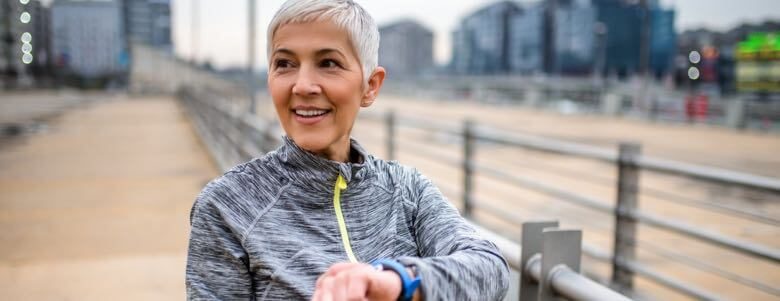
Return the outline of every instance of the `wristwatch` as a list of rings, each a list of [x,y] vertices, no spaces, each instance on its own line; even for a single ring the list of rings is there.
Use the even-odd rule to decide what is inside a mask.
[[[421,277],[419,276],[413,279],[409,276],[405,266],[395,260],[389,259],[377,259],[372,262],[371,265],[380,270],[393,271],[400,276],[402,283],[402,288],[401,293],[398,299],[400,301],[411,301],[416,290],[420,286]]]

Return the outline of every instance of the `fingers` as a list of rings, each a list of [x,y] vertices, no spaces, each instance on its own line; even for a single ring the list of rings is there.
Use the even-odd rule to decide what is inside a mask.
[[[370,266],[364,266],[342,273],[336,278],[346,283],[345,293],[346,295],[346,300],[353,301],[359,301],[366,300],[366,298],[368,291],[371,273],[377,272]]]
[[[333,265],[324,274],[319,277],[317,281],[313,300],[318,301],[366,300],[367,293],[369,286],[371,274],[377,272],[372,266],[365,264],[343,263]]]
[[[326,272],[319,277],[318,278],[316,284],[316,288],[320,288],[321,284],[321,281],[328,277],[333,277],[339,273],[346,270],[359,266],[362,264],[354,263],[337,263],[333,265],[326,271]]]
[[[335,278],[331,277],[325,277],[319,280],[312,301],[328,301],[343,300],[339,296],[338,289],[335,285]]]

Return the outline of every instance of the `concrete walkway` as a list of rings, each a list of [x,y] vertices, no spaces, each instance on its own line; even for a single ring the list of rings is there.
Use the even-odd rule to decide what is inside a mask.
[[[192,130],[184,114],[172,97],[129,98],[104,96],[102,100],[69,111],[51,121],[46,132],[14,140],[0,151],[0,236],[0,296],[5,300],[184,300],[184,273],[189,226],[188,215],[193,200],[205,183],[219,173]]]

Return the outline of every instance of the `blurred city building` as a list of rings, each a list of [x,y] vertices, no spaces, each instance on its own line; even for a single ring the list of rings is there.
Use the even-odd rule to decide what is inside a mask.
[[[103,1],[84,1],[58,0],[53,3],[51,9],[52,27],[52,47],[55,64],[64,74],[81,77],[86,79],[111,80],[124,75],[128,69],[129,59],[122,16],[121,3],[115,0]]]
[[[433,31],[414,21],[408,20],[404,20],[386,25],[379,28],[381,39],[379,51],[379,64],[388,70],[388,78],[405,78],[422,76],[433,72],[434,63],[433,58]]]
[[[765,93],[780,93],[780,31],[776,32],[764,33],[752,33],[748,35],[747,39],[738,43],[736,47],[736,86],[738,91],[742,92]]]
[[[595,33],[597,14],[596,8],[587,1],[579,1],[569,0],[563,1],[559,0],[554,11],[554,24],[552,33],[554,40],[552,45],[554,45],[554,67],[555,73],[574,74],[584,74],[590,72],[595,61],[596,40]]]
[[[513,16],[510,21],[510,28],[519,30],[512,30],[510,38],[510,48],[509,52],[511,69],[513,73],[526,74],[530,74],[542,71],[544,67],[544,52],[545,46],[544,42],[545,30],[545,10],[543,5],[534,5],[523,9],[520,13]]]
[[[123,14],[125,25],[125,32],[130,43],[141,43],[171,52],[172,51],[171,32],[171,21],[170,0],[123,0]]]
[[[603,23],[606,27],[606,60],[603,72],[625,76],[633,74],[641,70],[641,48],[645,43],[641,40],[644,14],[648,13],[649,39],[649,67],[654,74],[659,77],[670,72],[673,68],[673,61],[676,50],[676,33],[674,27],[675,11],[671,9],[665,9],[659,6],[658,1],[648,1],[643,5],[643,1],[603,0],[591,0],[598,13],[597,21]]]
[[[723,32],[704,29],[687,30],[679,34],[677,41],[679,45],[675,61],[675,80],[679,85],[688,86],[695,88],[703,84],[721,94],[730,94],[738,92],[737,85],[738,80],[736,67],[737,49],[740,42],[749,40],[749,35],[754,34],[780,32],[780,22],[769,21],[758,24],[742,24]],[[688,57],[693,51],[704,54],[700,63],[693,64],[689,62]],[[690,67],[699,68],[703,76],[695,80],[690,78],[687,73]],[[771,64],[770,60],[760,59],[762,60],[752,60],[747,65],[755,64],[762,65]],[[754,46],[755,42],[750,44]]]
[[[32,85],[33,76],[41,75],[47,72],[49,48],[49,12],[38,0],[1,0],[0,5],[0,73],[2,77],[0,85],[10,87],[19,85],[24,86]]]
[[[622,77],[633,75],[640,71],[643,18],[646,12],[649,36],[646,47],[650,70],[659,77],[672,71],[676,46],[676,33],[674,29],[675,10],[660,7],[658,1],[596,0],[554,0],[523,5],[513,1],[500,1],[484,7],[462,19],[459,26],[453,33],[453,55],[450,68],[455,74],[525,74],[539,72],[566,75],[581,75],[593,73],[612,74]]]
[[[602,72],[623,77],[636,73],[639,69],[640,61],[640,47],[642,16],[642,10],[637,0],[632,3],[626,1],[616,0],[593,0],[593,5],[597,10],[597,21],[605,25],[606,29],[606,39],[605,53],[606,60]]]
[[[656,77],[660,77],[673,71],[675,56],[677,52],[677,36],[674,25],[676,16],[676,12],[671,9],[666,9],[655,7],[650,10],[651,17],[650,42],[650,70]]]
[[[523,47],[515,43],[509,41],[513,37],[511,23],[512,18],[522,12],[521,6],[512,1],[502,1],[484,7],[462,19],[459,26],[455,31],[452,38],[453,43],[452,70],[458,74],[505,74],[511,72],[510,59],[510,46]]]
[[[172,53],[170,0],[55,0],[47,2],[38,0],[0,0],[0,84],[4,87],[16,87],[49,86],[55,79],[57,84],[98,87],[104,87],[106,83],[122,85],[126,79],[131,57],[129,50],[132,42],[151,46]],[[85,81],[91,82],[85,86]]]

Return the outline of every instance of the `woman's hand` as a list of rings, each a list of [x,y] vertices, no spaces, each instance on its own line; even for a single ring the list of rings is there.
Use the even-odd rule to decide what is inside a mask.
[[[398,299],[402,289],[402,282],[398,274],[392,271],[380,271],[370,265],[363,263],[339,263],[333,265],[322,275],[318,278],[312,301],[372,300],[370,301],[394,301]]]

